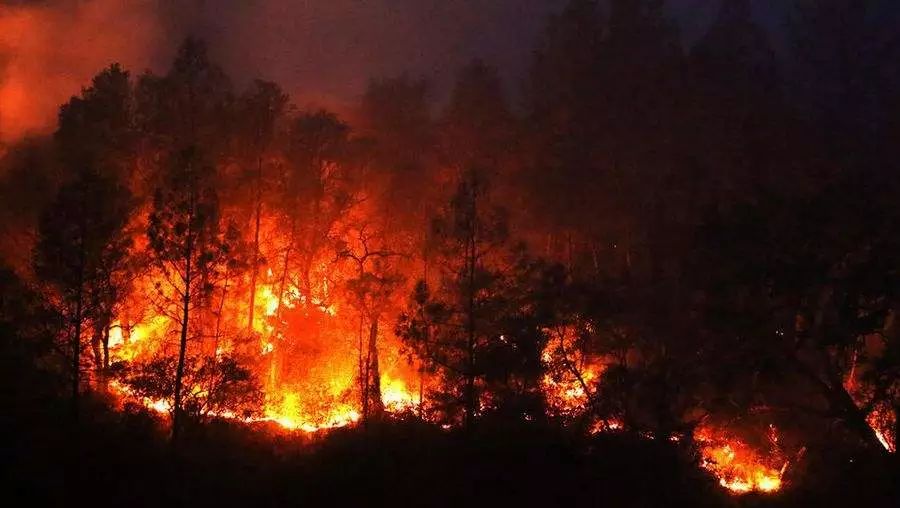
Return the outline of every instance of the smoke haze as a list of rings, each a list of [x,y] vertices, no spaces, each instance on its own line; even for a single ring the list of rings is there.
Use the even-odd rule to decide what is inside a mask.
[[[277,81],[286,88],[298,105],[317,104],[342,111],[357,98],[370,78],[407,73],[428,78],[439,96],[445,94],[457,68],[476,56],[496,65],[514,92],[514,80],[524,74],[532,48],[548,14],[559,10],[567,0],[170,0],[35,0],[0,3],[0,140],[10,142],[29,133],[40,132],[52,125],[59,105],[78,92],[101,68],[116,61],[136,75],[147,69],[163,72],[176,46],[188,33],[207,39],[214,59],[222,64],[240,88],[255,77]],[[707,23],[717,4],[717,0],[682,0],[669,2],[685,32],[695,32]]]

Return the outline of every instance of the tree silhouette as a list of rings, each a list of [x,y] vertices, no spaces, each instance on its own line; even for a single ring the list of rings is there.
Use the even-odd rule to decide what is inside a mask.
[[[108,326],[110,309],[109,295],[115,293],[115,286],[110,282],[125,268],[131,240],[124,232],[131,208],[130,194],[111,178],[100,176],[88,169],[83,169],[74,179],[63,186],[55,199],[42,214],[39,227],[39,237],[34,254],[34,272],[58,292],[62,311],[70,326],[68,330],[71,359],[72,393],[73,410],[76,418],[82,381],[81,374],[82,365],[81,352],[83,347],[82,334],[85,323],[92,322],[97,326]]]
[[[391,259],[402,255],[382,246],[385,239],[367,224],[361,224],[356,232],[356,239],[339,246],[338,256],[352,262],[355,270],[355,276],[347,280],[346,286],[352,297],[360,317],[358,344],[359,360],[359,379],[361,398],[362,416],[364,423],[370,416],[379,417],[384,410],[380,386],[380,374],[378,348],[379,323],[388,306],[393,295],[402,281],[402,276],[391,266]],[[369,334],[366,346],[363,345],[363,323],[368,324]]]
[[[277,123],[281,121],[287,106],[288,98],[275,83],[256,80],[253,88],[241,97],[238,107],[240,118],[244,120],[245,132],[238,138],[250,140],[246,158],[253,167],[251,178],[255,187],[253,213],[253,258],[251,262],[250,289],[247,330],[252,331],[256,301],[257,280],[260,268],[263,261],[260,250],[260,233],[264,192],[270,189],[272,178],[264,178],[264,167],[271,164],[274,157],[273,148],[277,134]],[[265,186],[268,180],[269,187]]]
[[[174,156],[169,165],[164,183],[155,194],[147,231],[153,261],[161,272],[164,282],[156,282],[161,299],[160,306],[180,327],[180,336],[173,394],[173,407],[172,442],[177,445],[183,414],[182,398],[184,373],[189,339],[198,339],[200,323],[192,317],[197,310],[207,308],[216,280],[215,276],[223,250],[218,221],[219,205],[211,180],[214,171],[202,157],[197,148],[188,148]]]
[[[504,211],[490,207],[485,201],[485,183],[473,169],[464,174],[446,210],[432,221],[433,252],[438,253],[440,266],[439,284],[433,294],[425,281],[418,283],[412,298],[411,309],[402,316],[398,325],[398,334],[427,362],[444,376],[451,401],[451,408],[462,407],[464,427],[472,429],[479,411],[480,393],[484,375],[479,356],[493,340],[492,317],[488,313],[494,287],[500,277],[499,273],[487,263],[489,255],[500,255],[496,250],[505,242],[507,234]]]

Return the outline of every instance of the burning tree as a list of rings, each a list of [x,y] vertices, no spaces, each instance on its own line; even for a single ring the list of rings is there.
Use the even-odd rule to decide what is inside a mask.
[[[349,181],[349,168],[344,159],[348,145],[349,128],[332,113],[320,111],[304,113],[292,120],[287,135],[286,161],[280,176],[280,189],[275,200],[278,210],[279,228],[283,242],[277,254],[274,321],[276,328],[283,330],[283,309],[288,292],[296,292],[305,307],[328,308],[327,283],[323,285],[316,282],[328,274],[314,275],[313,270],[320,254],[331,245],[335,225],[352,203]],[[283,334],[279,341],[272,342],[273,381],[277,386],[284,357]]]
[[[226,356],[206,357],[191,356],[181,366],[181,383],[186,389],[182,396],[182,411],[196,421],[210,417],[233,417],[248,420],[261,416],[264,394],[252,372],[233,357]],[[133,368],[128,368],[119,374],[132,394],[161,408],[173,410],[172,406],[168,403],[177,387],[179,363],[175,357],[162,356]]]
[[[149,221],[148,234],[153,260],[162,274],[162,281],[155,283],[160,296],[159,309],[180,326],[180,338],[173,390],[173,416],[172,439],[176,443],[181,423],[183,380],[189,339],[201,338],[204,326],[202,313],[210,308],[210,297],[217,282],[218,272],[224,251],[218,223],[218,203],[215,191],[211,185],[212,169],[201,157],[196,147],[189,147],[174,157],[166,174],[165,185],[156,192]]]
[[[134,203],[130,192],[122,184],[133,149],[133,135],[128,74],[115,64],[96,76],[88,87],[61,108],[59,128],[54,136],[62,167],[69,176],[50,205],[42,212],[33,262],[36,274],[58,292],[59,302],[71,326],[70,339],[73,403],[76,413],[81,381],[81,358],[83,326],[91,323],[95,370],[102,373],[108,365],[108,331],[115,309],[127,286],[132,241],[126,229]]]
[[[238,115],[242,122],[237,134],[237,142],[242,143],[249,139],[240,163],[248,168],[244,171],[252,182],[253,187],[252,224],[252,256],[250,268],[249,297],[247,324],[248,332],[253,331],[256,308],[258,277],[265,260],[261,250],[261,230],[263,214],[264,194],[274,191],[274,183],[277,177],[271,172],[278,169],[278,153],[275,149],[278,133],[278,123],[284,115],[288,102],[288,98],[275,83],[256,80],[253,88],[242,96],[238,105]]]
[[[391,298],[402,282],[402,277],[391,265],[391,259],[401,255],[397,252],[384,248],[380,248],[375,244],[378,239],[383,240],[383,236],[371,231],[367,224],[363,224],[357,229],[355,242],[347,242],[339,249],[338,256],[353,262],[356,276],[346,280],[346,288],[351,294],[360,318],[358,341],[359,381],[363,422],[367,420],[370,414],[376,417],[380,416],[384,409],[381,389],[378,350],[379,323],[391,302]],[[364,324],[368,325],[368,340],[365,347],[363,343]]]
[[[77,417],[82,365],[81,352],[83,345],[82,336],[85,323],[90,323],[102,330],[108,326],[111,310],[110,295],[116,295],[116,281],[126,267],[131,240],[124,232],[131,204],[128,192],[110,178],[98,175],[91,169],[83,168],[75,179],[62,187],[53,203],[45,210],[40,223],[39,238],[34,255],[34,268],[37,275],[57,291],[62,312],[69,322],[73,408]]]
[[[451,411],[461,406],[465,427],[472,428],[479,413],[484,372],[479,356],[494,339],[490,304],[501,274],[488,264],[489,258],[506,240],[507,233],[503,211],[486,207],[484,201],[485,183],[475,171],[469,171],[463,176],[447,209],[433,221],[431,241],[435,244],[433,251],[440,254],[440,274],[436,291],[432,293],[426,281],[419,281],[412,297],[411,309],[401,316],[397,331],[421,358],[440,371],[446,380]]]

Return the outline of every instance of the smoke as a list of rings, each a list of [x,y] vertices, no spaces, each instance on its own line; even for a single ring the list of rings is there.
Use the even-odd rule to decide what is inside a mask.
[[[119,62],[132,70],[145,68],[153,63],[161,28],[155,1],[89,0],[58,0],[51,2],[20,2],[0,6],[0,141],[10,142],[32,133],[46,131],[53,123],[60,104],[79,92],[99,70],[113,62]]]
[[[445,96],[457,69],[476,56],[498,67],[510,92],[516,92],[537,37],[549,14],[559,10],[568,0],[80,0],[41,0],[0,2],[0,144],[12,142],[30,133],[42,133],[52,128],[59,105],[81,90],[100,69],[116,61],[136,75],[147,69],[164,72],[179,41],[189,34],[207,39],[212,56],[234,78],[238,89],[255,77],[275,81],[287,90],[298,105],[316,104],[343,111],[360,96],[370,78],[396,75],[405,72],[431,80],[437,97]],[[691,33],[701,30],[691,25],[705,25],[718,4],[715,0],[669,0],[673,16]],[[775,0],[756,0],[765,5]]]
[[[518,74],[527,62],[537,34],[549,13],[564,5],[566,0],[357,0],[326,0],[299,2],[284,0],[222,0],[207,3],[196,13],[197,27],[215,50],[221,51],[220,59],[233,76],[258,76],[284,85],[300,105],[309,100],[339,109],[362,94],[369,78],[391,76],[406,72],[429,79],[439,97],[445,93],[458,69],[473,58],[479,57],[497,66],[509,78]]]
[[[44,132],[52,127],[59,105],[81,90],[100,69],[117,61],[136,74],[148,69],[164,71],[176,46],[188,33],[208,40],[212,57],[223,65],[239,87],[256,77],[280,82],[299,105],[314,103],[341,110],[360,96],[370,78],[409,72],[432,80],[441,95],[448,88],[456,69],[475,56],[491,61],[507,74],[516,74],[524,67],[535,36],[548,14],[566,0],[308,0],[48,0],[0,4],[0,141],[10,142],[30,133]]]

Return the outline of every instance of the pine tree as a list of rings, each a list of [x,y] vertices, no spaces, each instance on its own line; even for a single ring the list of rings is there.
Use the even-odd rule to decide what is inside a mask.
[[[92,322],[97,326],[108,325],[109,311],[110,281],[125,269],[131,241],[125,230],[132,204],[129,193],[111,178],[98,175],[89,169],[82,169],[76,177],[61,188],[56,198],[40,217],[39,237],[34,254],[34,269],[39,278],[52,286],[59,295],[63,314],[69,321],[73,411],[77,418],[82,380],[81,376],[82,362],[81,353],[83,346],[82,336],[85,323]]]
[[[195,317],[197,310],[207,308],[216,280],[215,274],[222,257],[222,243],[220,238],[218,200],[212,181],[213,170],[202,157],[197,148],[193,147],[174,155],[165,173],[165,179],[155,193],[147,232],[150,244],[151,256],[163,276],[157,287],[161,298],[160,307],[180,326],[180,336],[173,394],[173,407],[172,442],[177,445],[183,418],[183,382],[189,340],[199,339],[201,324]]]

